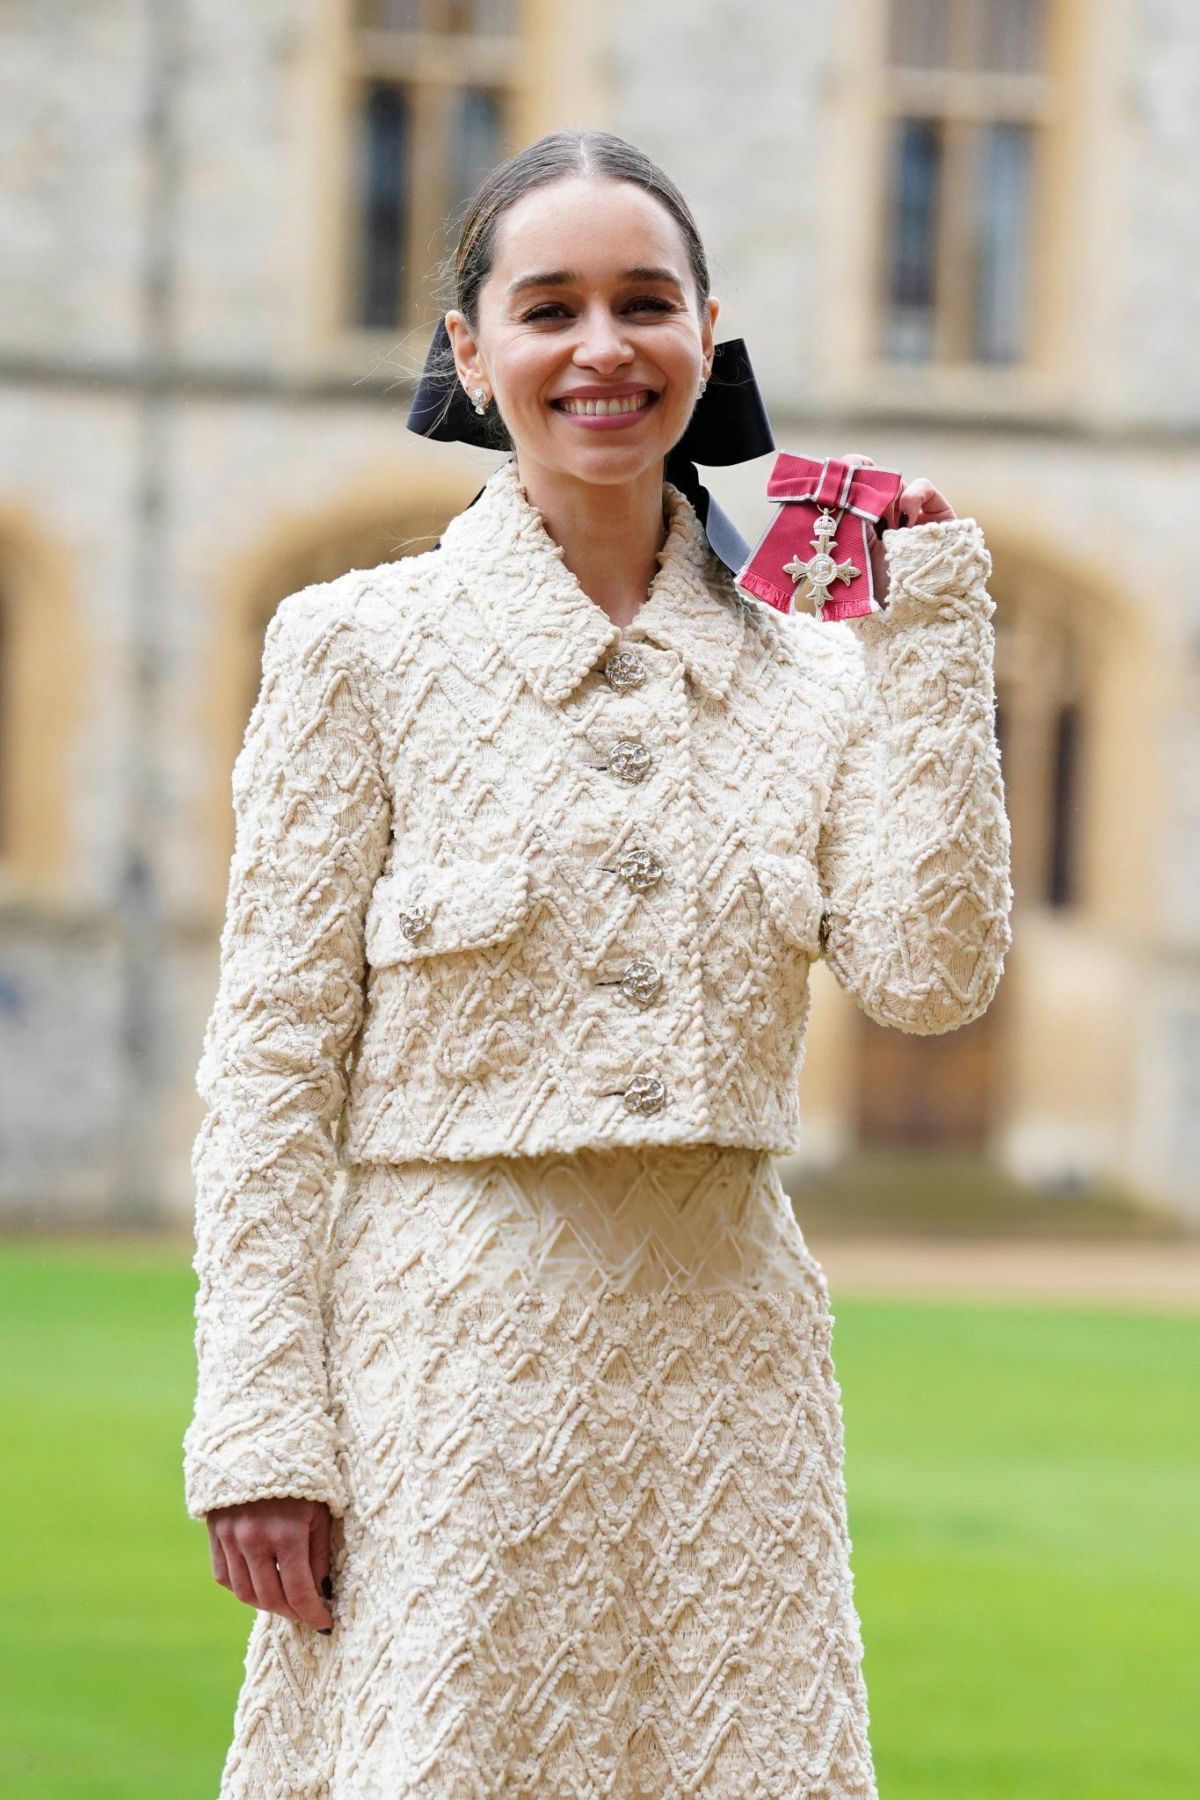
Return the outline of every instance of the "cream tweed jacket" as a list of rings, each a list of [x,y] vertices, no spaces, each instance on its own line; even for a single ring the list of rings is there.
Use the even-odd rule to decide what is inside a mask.
[[[669,530],[649,597],[623,629],[584,593],[507,460],[429,552],[311,586],[281,602],[266,633],[261,686],[232,776],[236,831],[216,993],[196,1080],[207,1110],[195,1142],[198,1398],[184,1453],[189,1511],[283,1493],[346,1505],[328,1408],[321,1307],[332,1185],[339,1161],[477,1157],[609,1144],[714,1142],[786,1152],[795,1146],[811,964],[819,958],[873,1020],[915,1034],[946,1032],[981,1016],[994,996],[1010,941],[1010,835],[995,733],[991,561],[978,522],[968,517],[887,532],[887,609],[842,624],[780,614],[740,594],[684,495],[663,483]]]

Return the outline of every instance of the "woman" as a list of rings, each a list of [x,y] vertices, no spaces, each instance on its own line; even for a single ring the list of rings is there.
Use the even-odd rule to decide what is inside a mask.
[[[877,551],[885,609],[839,624],[775,611],[739,593],[688,498],[663,474],[712,368],[717,304],[689,208],[662,171],[621,139],[592,132],[552,134],[490,174],[465,218],[445,331],[456,381],[513,452],[430,552],[305,589],[277,608],[233,789],[238,825],[218,989],[197,1081],[209,1107],[195,1147],[198,1395],[184,1460],[189,1512],[208,1521],[215,1579],[257,1610],[220,1794],[342,1800],[591,1795],[874,1795],[858,1617],[852,1592],[828,1289],[779,1185],[771,1154],[794,1146],[810,964],[820,957],[872,1018],[915,1033],[954,1029],[990,1004],[1009,944],[1009,833],[994,736],[990,562],[980,531],[923,478],[905,484]]]

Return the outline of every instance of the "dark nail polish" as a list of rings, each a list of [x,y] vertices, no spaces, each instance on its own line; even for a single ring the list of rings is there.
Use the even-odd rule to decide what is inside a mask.
[[[331,1635],[333,1627],[316,1629],[323,1635]]]

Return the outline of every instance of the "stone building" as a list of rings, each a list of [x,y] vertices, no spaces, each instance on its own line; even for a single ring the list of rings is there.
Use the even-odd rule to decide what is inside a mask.
[[[1200,147],[1200,15],[1183,0],[699,0],[176,0],[16,0],[3,10],[0,325],[0,1215],[16,1218],[186,1218],[199,1101],[191,1085],[211,991],[233,830],[228,777],[256,688],[262,631],[280,597],[309,581],[425,546],[495,466],[489,454],[424,443],[403,428],[408,396],[438,309],[430,279],[456,212],[484,168],[548,129],[599,124],[660,158],[690,197],[710,252],[721,337],[746,337],[782,447],[817,455],[856,451],[936,483],[984,527],[994,558],[1001,744],[1015,840],[1016,938],[999,996],[983,1020],[939,1039],[916,1039],[871,1025],[818,965],[804,1085],[808,1157],[823,1162],[856,1145],[955,1144],[1051,1188],[1111,1176],[1152,1204],[1200,1218],[1200,579],[1189,536],[1199,470],[1200,350],[1189,303],[1200,255],[1194,176]],[[767,523],[766,460],[710,478],[748,538]]]

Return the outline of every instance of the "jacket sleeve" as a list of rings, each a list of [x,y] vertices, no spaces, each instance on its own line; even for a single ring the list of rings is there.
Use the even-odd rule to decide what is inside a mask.
[[[191,1153],[195,1187],[195,1347],[198,1379],[194,1414],[184,1437],[184,1498],[190,1515],[253,1499],[288,1496],[324,1501],[339,1516],[347,1505],[327,1393],[321,1289],[336,1154],[334,1132],[346,1096],[345,1058],[362,1018],[364,912],[390,836],[390,804],[352,622],[332,614],[326,584],[284,599],[265,633],[261,685],[231,777],[236,828],[215,1000],[205,1031],[195,1084],[207,1108]]]
[[[1011,940],[1010,836],[995,728],[993,601],[985,584],[993,566],[980,526],[972,517],[891,530],[885,536],[889,582],[886,610],[843,623],[851,634],[851,726],[833,783],[816,853],[825,906],[822,929],[825,959],[842,988],[877,1022],[916,1034],[943,1033],[983,1015],[997,988]]]

